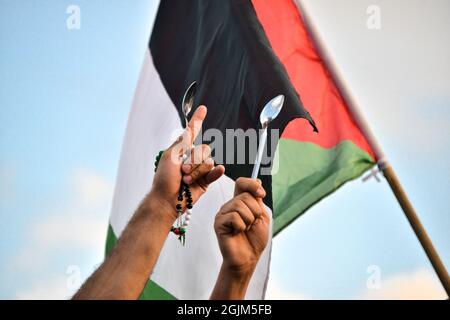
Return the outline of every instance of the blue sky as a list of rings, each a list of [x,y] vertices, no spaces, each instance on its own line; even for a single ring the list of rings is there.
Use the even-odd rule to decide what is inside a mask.
[[[153,1],[24,1],[0,0],[0,217],[0,298],[63,298],[68,296],[102,259],[111,200],[125,126],[157,3]],[[342,1],[338,4],[322,0],[304,2],[324,37],[328,47],[401,180],[446,265],[450,268],[450,221],[448,199],[450,195],[449,132],[450,104],[450,45],[444,36],[450,25],[450,4],[444,0],[436,0],[431,7],[426,1]],[[314,207],[278,236],[274,241],[269,297],[302,298],[338,298],[393,297],[408,298],[420,296],[442,297],[443,293],[421,248],[385,181],[381,182],[355,180]],[[376,3],[382,12],[381,29],[377,31],[366,29],[366,7]],[[81,29],[67,30],[67,6],[77,4],[81,11]],[[367,288],[367,267],[377,265],[381,273],[381,287],[375,291]],[[71,285],[74,275],[72,265],[81,273],[78,281]]]

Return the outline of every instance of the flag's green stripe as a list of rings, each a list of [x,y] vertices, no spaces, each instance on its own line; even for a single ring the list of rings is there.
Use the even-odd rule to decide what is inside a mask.
[[[139,299],[144,300],[175,300],[176,298],[157,284],[153,280],[149,280],[146,285]],[[106,256],[109,254],[114,247],[117,241],[117,239],[111,226],[109,226],[107,236],[105,252]]]
[[[274,221],[273,234],[275,235],[292,222],[310,207],[348,181],[356,178],[375,164],[374,159],[366,152],[358,147],[352,142],[347,140],[341,142],[331,149],[323,148],[315,144],[307,142],[301,142],[289,139],[280,139],[278,146],[278,159],[279,167],[277,172],[273,171],[272,182],[272,189],[274,204]]]

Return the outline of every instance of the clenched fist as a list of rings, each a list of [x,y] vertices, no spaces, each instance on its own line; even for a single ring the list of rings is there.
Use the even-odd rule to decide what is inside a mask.
[[[269,218],[262,200],[266,194],[262,186],[260,181],[248,178],[239,178],[236,182],[235,190],[233,199],[223,205],[216,216],[214,226],[223,258],[223,268],[239,273],[248,273],[253,271],[263,251],[267,244],[269,236]]]

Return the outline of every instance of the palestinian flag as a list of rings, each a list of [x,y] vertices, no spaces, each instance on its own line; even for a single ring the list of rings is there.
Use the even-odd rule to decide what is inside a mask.
[[[260,175],[268,195],[265,200],[267,208],[273,215],[272,225],[275,232],[286,226],[313,204],[347,181],[356,177],[373,165],[374,159],[367,143],[350,116],[343,101],[309,40],[297,8],[292,1],[278,0],[251,1],[247,0],[213,1],[209,0],[164,0],[160,4],[138,83],[125,135],[112,208],[106,250],[107,255],[152,184],[154,156],[173,142],[184,126],[181,102],[185,89],[195,80],[198,84],[194,105],[205,104],[208,108],[208,114],[203,126],[203,141],[214,145],[214,160],[225,165],[225,175],[212,185],[195,206],[184,248],[172,234],[168,238],[141,299],[207,299],[212,291],[222,260],[213,228],[214,217],[221,205],[232,198],[235,179],[241,176],[250,177],[254,159],[249,156],[252,142],[245,134],[250,131],[260,129],[259,116],[264,104],[280,93],[285,96],[284,106],[279,116],[269,126],[270,131],[281,133],[281,140],[269,133],[265,167],[270,169],[275,164],[273,174]],[[270,266],[271,236],[269,242],[257,266],[246,295],[247,300],[264,298]],[[238,147],[235,141],[244,139],[244,149]],[[223,144],[217,142],[219,135],[223,140]],[[307,106],[312,116],[306,111],[303,105]]]

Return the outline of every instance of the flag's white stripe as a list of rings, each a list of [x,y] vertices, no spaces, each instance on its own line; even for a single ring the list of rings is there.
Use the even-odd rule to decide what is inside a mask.
[[[119,236],[139,204],[150,188],[154,173],[154,163],[155,155],[172,143],[182,130],[179,117],[156,71],[149,51],[147,51],[145,57],[129,118],[123,145],[112,208],[110,222],[115,234]],[[218,182],[211,185],[207,192],[194,207],[191,224],[188,228],[185,248],[180,244],[174,235],[169,235],[153,273],[150,278],[178,299],[207,299],[214,285],[222,260],[213,228],[214,217],[220,206],[233,197],[234,181],[224,175]],[[270,243],[258,265],[249,287],[246,298],[259,299],[264,297],[265,283],[268,275],[270,248]]]

